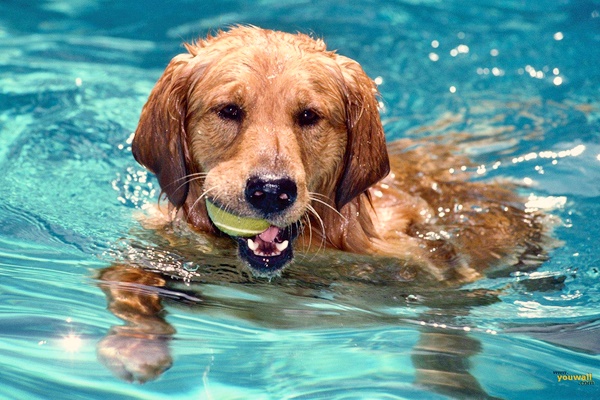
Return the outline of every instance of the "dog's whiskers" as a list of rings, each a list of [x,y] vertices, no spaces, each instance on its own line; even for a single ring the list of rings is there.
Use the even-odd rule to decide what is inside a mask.
[[[186,175],[183,177],[176,180],[172,183],[182,182],[177,188],[176,190],[178,190],[185,185],[195,181],[197,180],[201,180],[205,178],[206,178],[207,174],[206,172],[197,172],[199,173],[194,173]]]
[[[312,192],[309,195],[310,200],[321,204],[328,208],[338,215],[340,217],[346,221],[346,217],[341,214],[338,210],[326,201],[320,199],[316,196],[324,197],[323,198],[327,199],[327,197],[321,194]]]
[[[312,243],[313,234],[313,230],[314,230],[312,226],[311,215],[317,220],[320,226],[320,232],[321,230],[320,238],[321,238],[317,252],[321,250],[325,247],[326,239],[326,232],[325,225],[323,220],[317,211],[310,203],[307,207],[307,212],[304,217],[307,223],[309,231],[309,243],[307,251],[310,250],[310,246]],[[313,197],[312,200],[316,200]]]
[[[203,191],[194,202],[191,206],[190,209],[190,210],[195,208],[199,201],[200,201],[206,197],[209,193],[219,188],[219,186],[213,186],[213,187],[203,190]],[[214,197],[216,198],[220,197],[218,195]]]
[[[310,219],[308,215],[309,214],[304,214],[302,218],[300,220],[295,223],[299,230],[299,235],[302,236],[306,231],[308,228],[309,235],[308,248],[306,242],[307,241],[303,241],[303,252],[306,253],[310,250],[311,245],[312,241],[312,228]]]
[[[170,184],[174,185],[181,182],[173,191],[176,192],[183,188],[186,185],[197,180],[202,180],[207,176],[207,172],[200,172],[196,173],[189,174],[175,180],[175,181]],[[159,196],[159,202],[162,196],[166,196],[166,191],[162,190]]]
[[[311,259],[308,259],[308,254],[311,248],[313,233],[312,224],[308,211],[301,219],[295,223],[299,230],[299,235],[304,235],[304,234],[308,228],[309,241],[307,246],[306,241],[303,241],[303,247],[302,251],[301,256],[304,261],[311,261],[315,256],[318,251],[324,247],[323,245],[324,241],[320,244],[319,248],[316,252],[312,254]]]

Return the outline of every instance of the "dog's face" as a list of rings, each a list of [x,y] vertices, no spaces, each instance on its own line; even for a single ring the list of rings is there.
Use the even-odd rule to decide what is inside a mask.
[[[196,228],[210,231],[216,229],[206,215],[205,199],[237,216],[267,220],[271,227],[254,237],[237,239],[241,259],[258,275],[276,275],[292,258],[292,241],[313,212],[312,202],[318,202],[340,209],[387,173],[388,164],[385,140],[379,119],[374,85],[355,62],[325,50],[325,44],[303,35],[293,35],[254,28],[236,28],[187,48],[189,53],[174,58],[153,91],[143,111],[133,144],[135,158],[156,174],[163,190],[175,207],[183,207],[188,215],[193,215]]]

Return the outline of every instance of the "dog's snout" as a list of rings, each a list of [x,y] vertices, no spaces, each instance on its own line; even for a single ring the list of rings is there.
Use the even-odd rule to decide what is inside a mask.
[[[277,179],[267,179],[255,177],[248,180],[246,186],[245,195],[247,202],[264,215],[268,216],[284,210],[289,207],[295,202],[297,195],[297,188],[296,183],[292,180],[287,178]]]

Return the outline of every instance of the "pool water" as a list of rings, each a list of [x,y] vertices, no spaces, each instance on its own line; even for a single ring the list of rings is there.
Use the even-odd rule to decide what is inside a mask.
[[[10,1],[0,3],[0,326],[0,399],[262,399],[445,398],[427,386],[431,381],[418,370],[433,359],[448,358],[451,380],[463,379],[469,389],[455,396],[525,399],[600,398],[600,226],[600,2],[587,0],[529,2],[517,1],[415,1],[310,2],[291,0],[252,2],[49,0],[29,3]],[[521,184],[521,194],[558,219],[553,235],[559,245],[537,270],[490,277],[461,288],[442,292],[422,287],[398,287],[336,277],[334,285],[294,285],[293,281],[197,284],[188,280],[197,267],[183,256],[159,254],[163,267],[179,278],[171,289],[156,292],[166,303],[166,320],[177,332],[168,340],[139,338],[133,358],[149,361],[170,357],[169,368],[141,385],[118,377],[137,379],[102,363],[101,344],[124,323],[107,309],[106,297],[96,276],[115,261],[156,253],[133,214],[145,205],[157,203],[157,183],[130,155],[130,138],[149,92],[171,57],[182,51],[181,42],[236,23],[247,23],[280,30],[309,32],[326,40],[329,47],[359,61],[380,86],[383,104],[382,116],[389,140],[406,137],[454,142],[475,160],[474,179],[506,178]],[[334,263],[343,272],[345,259],[339,254]],[[324,255],[317,262],[333,262]]]

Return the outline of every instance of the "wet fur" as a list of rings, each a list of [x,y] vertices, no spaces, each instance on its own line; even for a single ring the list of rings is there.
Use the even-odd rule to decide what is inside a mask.
[[[302,234],[295,243],[298,248],[316,250],[327,247],[353,253],[398,258],[402,264],[415,265],[439,281],[459,283],[480,279],[483,270],[500,262],[519,263],[524,254],[538,256],[544,228],[536,216],[525,211],[522,201],[512,191],[498,184],[468,182],[469,174],[453,172],[468,164],[468,160],[455,155],[449,147],[405,141],[390,143],[387,147],[379,115],[376,86],[355,61],[327,50],[323,42],[301,34],[290,34],[251,27],[238,27],[186,46],[187,52],[173,58],[153,90],[143,110],[133,143],[134,157],[155,174],[172,207],[197,231],[219,235],[206,213],[204,197],[216,198],[237,214],[252,217],[254,212],[243,200],[244,185],[252,174],[289,176],[298,185],[298,197],[293,207],[270,221],[276,225],[303,224]],[[225,121],[218,116],[219,107],[232,103],[239,104],[245,113],[242,121]],[[318,124],[305,128],[297,123],[297,113],[304,109],[316,110],[320,117]]]

